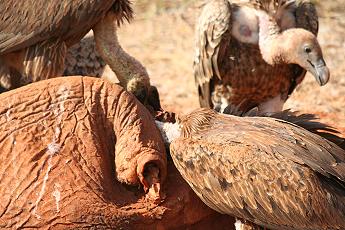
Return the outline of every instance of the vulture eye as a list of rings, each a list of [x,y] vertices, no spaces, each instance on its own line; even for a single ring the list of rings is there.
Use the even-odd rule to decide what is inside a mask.
[[[311,53],[311,51],[312,51],[310,47],[305,47],[304,49],[306,53]]]

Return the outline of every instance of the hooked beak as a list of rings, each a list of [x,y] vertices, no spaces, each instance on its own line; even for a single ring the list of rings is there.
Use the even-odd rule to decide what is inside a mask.
[[[330,76],[330,72],[327,66],[326,65],[325,61],[321,58],[316,61],[312,61],[308,60],[309,65],[310,63],[310,68],[308,68],[308,71],[311,72],[314,76],[319,85],[322,86],[326,84],[329,80]]]

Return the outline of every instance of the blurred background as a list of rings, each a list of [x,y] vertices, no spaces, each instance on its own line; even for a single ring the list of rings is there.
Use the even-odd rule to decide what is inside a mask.
[[[135,12],[135,20],[129,25],[123,25],[119,31],[120,44],[132,55],[139,59],[146,67],[150,75],[152,84],[158,87],[162,103],[164,109],[180,113],[190,112],[199,106],[193,73],[194,41],[194,27],[201,8],[206,0],[132,0]],[[337,127],[345,137],[345,0],[331,0],[327,1],[315,0],[319,16],[319,41],[323,49],[325,60],[331,71],[331,79],[326,86],[320,87],[311,75],[307,74],[302,83],[288,100],[284,108],[311,113],[316,113],[324,122]]]

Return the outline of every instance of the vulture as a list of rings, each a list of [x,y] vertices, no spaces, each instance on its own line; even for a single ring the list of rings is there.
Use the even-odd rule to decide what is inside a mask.
[[[74,76],[78,75],[83,76],[87,76],[104,77],[104,72],[108,67],[97,51],[95,44],[94,39],[93,33],[88,33],[84,38],[80,40],[80,42],[74,45],[68,49],[65,60],[64,71],[63,76]],[[111,82],[117,82],[118,79],[114,75],[115,79]]]
[[[231,215],[243,221],[235,224],[236,228],[240,229],[246,225],[274,229],[345,229],[345,151],[332,142],[325,139],[319,135],[306,130],[301,126],[315,130],[331,130],[327,127],[315,121],[308,121],[308,116],[284,116],[295,123],[271,117],[242,117],[218,113],[210,109],[203,108],[177,119],[177,123],[168,123],[156,122],[161,131],[166,143],[170,144],[170,154],[177,169],[201,200],[211,208],[221,213]]]
[[[194,63],[194,76],[198,89],[199,99],[201,107],[212,108],[218,111],[222,111],[230,104],[240,106],[241,111],[247,111],[254,107],[258,107],[263,112],[272,112],[281,111],[284,103],[295,88],[303,79],[307,71],[313,75],[321,86],[328,82],[330,74],[329,70],[323,58],[323,54],[317,39],[318,27],[318,16],[312,1],[304,0],[210,0],[204,7],[198,20],[196,32],[196,49]]]
[[[68,48],[79,41],[92,29],[94,33],[94,38],[98,52],[102,58],[116,74],[122,86],[135,95],[141,102],[145,102],[149,96],[150,84],[147,71],[138,61],[123,50],[118,42],[117,35],[117,27],[126,20],[132,19],[133,12],[129,0],[25,0],[8,0],[0,2],[0,81],[1,91],[17,88],[28,83],[63,75],[65,57]]]

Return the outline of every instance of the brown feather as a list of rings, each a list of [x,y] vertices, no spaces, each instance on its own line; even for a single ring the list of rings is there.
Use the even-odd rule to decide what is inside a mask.
[[[133,14],[129,0],[29,0],[25,1],[13,0],[0,1],[0,10],[2,13],[0,16],[0,54],[1,64],[0,69],[1,87],[8,89],[12,89],[28,83],[62,75],[64,66],[64,61],[67,48],[81,40],[83,36],[98,23],[110,10],[116,15],[115,19],[118,25],[131,19]],[[16,76],[20,76],[20,80],[16,80]]]
[[[119,22],[131,19],[132,15],[132,11],[127,0],[76,0],[72,1],[66,0],[30,0],[24,1],[16,0],[0,1],[0,11],[3,12],[0,18],[0,54],[10,52],[24,48],[54,37],[59,37],[63,40],[74,40],[74,36],[83,37],[111,8],[116,12],[120,12],[119,18]],[[119,10],[125,10],[124,12]]]
[[[340,147],[345,150],[345,139],[339,136],[340,133],[333,127],[321,122],[318,117],[314,114],[304,113],[300,113],[297,111],[293,112],[289,110],[285,110],[280,112],[268,113],[261,113],[256,106],[251,110],[247,112],[242,112],[239,108],[239,106],[229,105],[224,109],[224,114],[226,114],[245,117],[245,116],[254,117],[270,117],[274,118],[294,124],[301,127],[326,139],[336,144]]]
[[[217,211],[245,219],[266,227],[274,229],[345,229],[345,151],[334,144],[294,124],[274,118],[260,117],[239,117],[227,115],[215,114],[211,120],[206,110],[198,110],[189,115],[189,117],[198,116],[197,120],[204,120],[200,117],[207,115],[204,119],[210,122],[203,128],[188,136],[183,136],[173,141],[170,148],[172,157],[177,168],[199,197],[208,205]],[[181,125],[185,129],[193,130],[193,127],[185,127],[194,124],[181,121]]]

